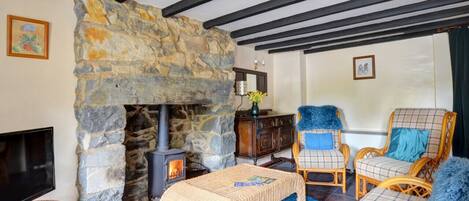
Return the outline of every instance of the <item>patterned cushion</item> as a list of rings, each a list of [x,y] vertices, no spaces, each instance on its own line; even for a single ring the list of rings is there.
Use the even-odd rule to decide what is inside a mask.
[[[427,199],[398,192],[377,187],[373,189],[364,196],[361,200],[362,201],[426,201]]]
[[[306,134],[317,134],[332,133],[334,142],[334,145],[335,149],[339,149],[339,130],[320,129],[314,129],[316,130],[309,130],[301,131],[300,134],[301,135],[300,140],[300,148],[303,149],[305,143],[304,142],[304,137],[302,137]]]
[[[396,109],[394,118],[393,123],[393,128],[412,128],[425,129],[430,131],[430,134],[426,152],[422,155],[433,158],[437,156],[438,151],[441,137],[442,125],[445,113],[448,112],[444,109]]]
[[[381,181],[394,176],[400,176],[408,174],[410,167],[413,164],[411,163],[394,159],[386,157],[376,157],[372,158],[368,158],[357,160],[356,165],[356,173],[362,175]]]
[[[342,153],[338,150],[301,150],[298,157],[299,163],[299,167],[302,168],[312,168],[331,169],[335,169],[344,168],[345,166],[344,157]]]

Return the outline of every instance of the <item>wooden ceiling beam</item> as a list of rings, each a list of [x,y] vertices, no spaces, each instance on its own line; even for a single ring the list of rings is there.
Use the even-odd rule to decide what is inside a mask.
[[[296,46],[289,47],[277,49],[273,49],[268,51],[270,53],[276,53],[287,52],[291,51],[304,50],[325,45],[336,44],[350,41],[350,43],[359,40],[367,40],[371,38],[375,38],[380,36],[384,36],[410,34],[414,33],[431,31],[436,32],[439,30],[449,27],[459,26],[460,25],[469,24],[469,17],[464,17],[458,18],[453,19],[434,22],[396,29],[389,30],[362,35],[343,38],[338,39],[319,42]]]
[[[332,32],[316,35],[304,37],[283,41],[261,45],[255,47],[256,50],[274,49],[277,48],[296,45],[301,44],[308,43],[316,41],[349,36],[368,32],[372,32],[386,29],[390,29],[398,27],[403,26],[420,23],[424,23],[429,21],[442,19],[456,16],[461,15],[468,14],[469,6],[460,7],[438,11],[428,13],[410,17],[384,22],[363,26]]]
[[[324,47],[313,49],[306,50],[305,49],[304,54],[309,54],[327,51],[341,49],[360,46],[369,45],[379,43],[388,42],[407,39],[421,37],[431,35],[435,32],[433,31],[426,31],[424,32],[420,32],[408,34],[399,35],[386,37],[367,40],[363,41],[359,41],[350,43]]]
[[[255,5],[238,11],[204,22],[203,25],[205,29],[208,29],[213,27],[222,25],[246,18],[266,12],[273,10],[290,5],[301,2],[306,0],[271,0],[266,2]]]
[[[169,6],[163,9],[162,8],[162,13],[163,17],[170,17],[182,12],[193,8],[211,1],[212,0],[181,0],[176,3]]]
[[[254,38],[240,41],[239,40],[238,45],[244,45],[262,42],[305,34],[310,33],[337,28],[370,21],[384,18],[396,16],[409,13],[416,12],[424,10],[458,3],[463,2],[468,0],[429,0],[426,1],[398,7],[390,9],[367,14],[349,18],[338,20],[316,25],[305,27],[300,28],[292,30],[269,35]]]
[[[269,30],[276,28],[293,24],[317,18],[351,10],[372,5],[389,1],[390,0],[353,0],[351,1],[347,1],[329,6],[320,8],[310,11],[279,19],[265,23],[241,29],[231,32],[231,38],[237,38],[248,35]]]

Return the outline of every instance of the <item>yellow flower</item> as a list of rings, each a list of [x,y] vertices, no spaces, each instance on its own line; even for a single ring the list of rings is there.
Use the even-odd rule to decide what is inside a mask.
[[[262,101],[263,97],[265,97],[267,94],[260,91],[254,90],[256,91],[252,91],[248,93],[248,97],[251,102],[260,103]]]

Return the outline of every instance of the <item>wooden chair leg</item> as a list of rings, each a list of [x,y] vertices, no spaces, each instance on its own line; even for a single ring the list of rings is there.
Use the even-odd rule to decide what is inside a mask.
[[[356,179],[355,184],[356,188],[355,195],[356,200],[359,200],[360,188],[360,178],[358,174],[356,174]]]
[[[364,196],[367,192],[367,183],[366,178],[362,178],[362,184],[361,182],[362,188],[361,186],[362,189],[361,196]]]
[[[304,181],[307,182],[308,180],[308,174],[306,170],[304,170],[303,173]]]
[[[334,179],[334,184],[338,184],[338,176],[337,172],[335,172],[333,173]]]
[[[342,174],[342,191],[345,195],[346,191],[346,170],[345,168]]]

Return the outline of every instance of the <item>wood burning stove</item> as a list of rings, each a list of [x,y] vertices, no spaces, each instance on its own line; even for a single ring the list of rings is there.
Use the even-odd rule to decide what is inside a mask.
[[[159,111],[158,134],[158,145],[157,150],[148,154],[147,157],[149,165],[149,193],[151,198],[160,198],[165,190],[170,186],[178,181],[184,180],[186,177],[186,164],[185,151],[178,149],[169,149],[169,145],[168,112],[168,105],[161,105]]]

